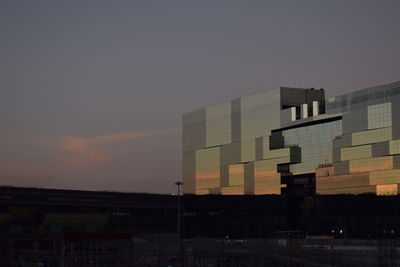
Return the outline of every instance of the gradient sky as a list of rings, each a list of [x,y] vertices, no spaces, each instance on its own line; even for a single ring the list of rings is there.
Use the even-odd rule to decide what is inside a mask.
[[[328,96],[400,80],[400,0],[288,1],[220,1],[216,0],[148,1],[62,1],[0,0],[0,184],[57,188],[143,192],[172,193],[176,190],[173,182],[181,178],[181,113],[250,93],[281,86],[325,88]]]

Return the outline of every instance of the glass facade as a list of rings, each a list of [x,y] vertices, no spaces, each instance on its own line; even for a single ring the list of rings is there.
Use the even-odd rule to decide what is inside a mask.
[[[226,144],[231,144],[231,107],[230,103],[224,103],[222,104],[216,105],[206,108],[206,119],[205,123],[206,135],[206,146],[211,147]]]
[[[332,141],[334,138],[342,133],[342,127],[340,119],[335,121],[327,122],[309,126],[300,127],[282,131],[282,134],[284,138],[285,146],[299,146],[301,149],[301,163],[290,165],[290,171],[294,174],[315,172],[315,169],[324,164],[332,163]]]
[[[229,185],[232,186],[243,186],[244,184],[244,164],[232,164],[234,165],[229,165]]]
[[[380,195],[391,195],[398,194],[398,185],[400,181],[400,169],[398,158],[400,151],[398,136],[399,126],[397,122],[400,118],[397,109],[399,102],[400,82],[369,88],[330,99],[327,104],[327,113],[335,113],[340,111],[342,115],[343,134],[333,142],[334,158],[332,165],[333,169],[330,176],[324,176],[321,171],[317,171],[316,186],[318,194],[346,194],[374,193]]]
[[[215,147],[213,148],[202,149],[196,150],[195,154],[196,160],[195,162],[196,166],[195,179],[196,177],[196,190],[207,190],[219,187],[220,185],[220,147]]]
[[[325,100],[324,90],[279,87],[271,90],[237,98],[233,100],[199,109],[183,115],[183,160],[184,194],[281,194],[309,187],[311,182],[317,194],[350,194],[373,193],[381,195],[397,194],[400,181],[400,82],[365,89]],[[291,185],[296,190],[290,190]]]

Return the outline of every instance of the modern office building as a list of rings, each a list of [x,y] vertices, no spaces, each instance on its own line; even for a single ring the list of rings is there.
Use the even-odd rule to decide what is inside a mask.
[[[325,100],[324,89],[307,89],[282,87],[234,99],[230,101],[202,108],[183,115],[183,173],[185,194],[283,194],[304,196],[315,194],[358,194],[362,193],[397,194],[400,180],[400,82],[364,89]]]

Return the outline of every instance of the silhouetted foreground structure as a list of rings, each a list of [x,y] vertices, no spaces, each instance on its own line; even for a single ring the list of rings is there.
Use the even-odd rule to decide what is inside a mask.
[[[364,195],[329,195],[306,197],[289,197],[273,195],[256,195],[233,196],[209,195],[186,195],[182,197],[182,238],[203,237],[218,238],[228,236],[232,238],[262,238],[273,237],[277,231],[300,231],[306,235],[331,235],[333,230],[342,230],[342,235],[350,238],[377,237],[390,232],[395,235],[400,232],[400,196],[378,196],[371,194]],[[7,187],[0,187],[0,230],[2,234],[17,234],[40,233],[58,234],[63,233],[130,233],[136,236],[143,236],[149,234],[176,233],[177,197],[172,195],[84,191]]]
[[[285,266],[280,264],[299,263],[312,265],[317,262],[346,266],[345,262],[351,262],[348,266],[366,266],[373,262],[382,266],[392,266],[397,260],[397,238],[400,232],[400,196],[350,195],[316,196],[303,198],[272,195],[221,196],[217,195],[185,195],[182,199],[182,242],[180,247],[176,239],[177,211],[177,197],[168,195],[122,193],[4,187],[0,187],[0,266],[165,266],[170,263],[177,264],[178,259],[190,266]],[[362,260],[352,259],[355,249]]]

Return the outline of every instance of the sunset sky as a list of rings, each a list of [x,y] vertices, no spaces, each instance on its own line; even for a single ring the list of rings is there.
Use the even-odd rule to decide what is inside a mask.
[[[0,184],[35,187],[142,192],[173,193],[176,189],[173,182],[181,179],[181,114],[204,106],[221,102],[243,95],[280,86],[325,88],[328,96],[400,80],[400,0],[280,1],[191,0],[173,1],[112,1],[90,0],[62,1],[0,0]]]

